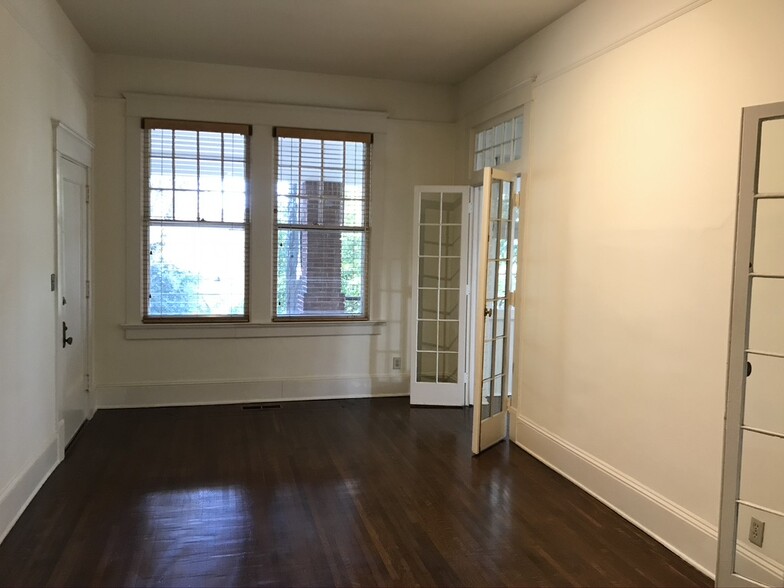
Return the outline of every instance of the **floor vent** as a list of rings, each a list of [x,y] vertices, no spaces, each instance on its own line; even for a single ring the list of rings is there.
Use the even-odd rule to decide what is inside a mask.
[[[282,404],[276,403],[278,404],[263,403],[265,404],[250,404],[242,405],[242,410],[265,410],[280,409]]]

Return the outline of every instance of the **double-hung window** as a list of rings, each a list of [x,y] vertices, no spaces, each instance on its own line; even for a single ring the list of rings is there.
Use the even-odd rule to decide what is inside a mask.
[[[145,322],[166,321],[247,321],[249,314],[248,304],[249,242],[248,160],[250,127],[246,125],[149,119],[143,119],[144,179],[143,236],[145,254],[143,268],[143,317]]]
[[[278,320],[368,319],[367,283],[368,279],[369,212],[371,134],[283,128],[277,127],[275,131],[276,151],[276,170],[274,224],[274,302],[273,319]]]

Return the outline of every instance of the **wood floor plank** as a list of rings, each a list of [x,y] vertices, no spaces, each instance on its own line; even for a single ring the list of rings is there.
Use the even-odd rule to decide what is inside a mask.
[[[596,500],[518,448],[504,442],[475,459],[470,453],[471,410],[411,408],[405,398],[284,403],[280,408],[245,410],[240,406],[223,406],[99,411],[83,429],[67,455],[0,546],[0,586],[712,586],[710,580]]]

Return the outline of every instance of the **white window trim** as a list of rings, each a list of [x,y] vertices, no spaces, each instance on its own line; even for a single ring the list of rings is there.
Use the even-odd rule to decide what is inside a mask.
[[[273,214],[274,151],[273,126],[280,126],[374,133],[374,149],[371,179],[374,196],[383,200],[385,152],[388,115],[382,112],[205,99],[126,93],[126,253],[126,304],[125,321],[122,325],[126,339],[169,339],[377,335],[386,322],[373,313],[379,306],[379,293],[369,281],[368,304],[371,314],[367,321],[322,321],[272,322],[273,284],[272,242]],[[142,323],[142,211],[144,192],[142,184],[143,148],[141,121],[143,117],[250,124],[253,128],[250,146],[250,181],[249,192],[251,211],[249,298],[249,323],[200,323],[146,324]],[[370,247],[369,269],[380,262]],[[371,205],[371,228],[373,224],[373,214]]]

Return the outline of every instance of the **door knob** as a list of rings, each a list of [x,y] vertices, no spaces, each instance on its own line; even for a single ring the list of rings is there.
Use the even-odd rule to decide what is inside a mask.
[[[68,328],[64,320],[62,323],[62,346],[64,349],[67,345],[71,345],[73,342],[73,337],[66,337]]]
[[[751,375],[752,371],[752,363],[747,361],[746,372],[747,372],[746,375],[747,377]]]
[[[486,317],[492,317],[493,311],[493,309],[491,308],[486,308],[484,311],[485,318]]]

